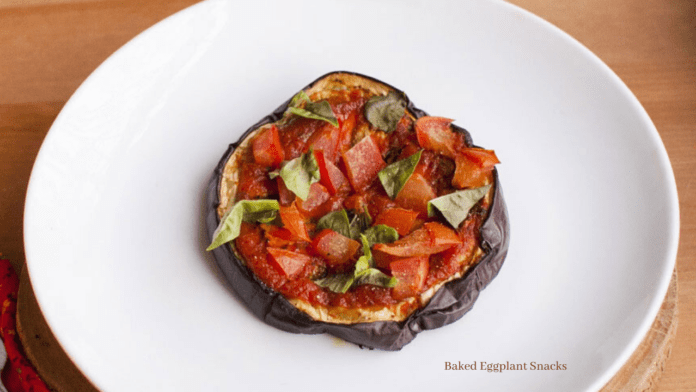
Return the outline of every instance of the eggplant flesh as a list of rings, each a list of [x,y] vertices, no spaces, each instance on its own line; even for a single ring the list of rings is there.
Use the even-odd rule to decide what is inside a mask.
[[[497,171],[494,169],[494,189],[488,215],[480,227],[480,244],[483,254],[475,265],[468,269],[462,277],[448,282],[438,289],[426,305],[418,309],[403,321],[380,321],[351,324],[337,324],[316,320],[294,306],[281,294],[271,289],[258,279],[245,265],[236,254],[230,242],[212,250],[217,264],[235,293],[251,312],[267,324],[288,332],[308,334],[318,334],[327,333],[366,348],[393,351],[399,350],[414,339],[421,331],[439,328],[459,319],[472,308],[479,294],[497,275],[507,254],[509,243],[509,220]],[[230,158],[243,141],[256,130],[264,125],[277,122],[282,118],[291,101],[290,99],[245,131],[237,142],[230,144],[214,171],[206,190],[205,223],[210,240],[219,223],[220,188],[225,166]],[[340,71],[323,75],[302,89],[306,90],[328,77],[338,74],[354,75],[383,85],[401,94],[407,103],[407,108],[417,119],[428,114],[417,108],[402,91],[371,77],[352,72]],[[473,145],[470,134],[462,128],[453,125],[456,131],[465,133],[467,144]]]

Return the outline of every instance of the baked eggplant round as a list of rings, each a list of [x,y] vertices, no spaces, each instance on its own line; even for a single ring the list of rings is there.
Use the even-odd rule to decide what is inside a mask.
[[[509,241],[508,216],[497,172],[495,154],[474,145],[470,133],[443,118],[431,117],[416,107],[402,91],[371,77],[341,70],[323,75],[244,132],[238,141],[231,144],[216,167],[207,187],[205,222],[216,262],[238,297],[263,322],[288,332],[310,334],[327,333],[369,349],[399,350],[421,332],[455,322],[471,309],[479,294],[499,272],[507,253]],[[385,208],[411,212],[407,229],[381,219]],[[419,189],[404,185],[418,176],[433,197],[424,197]],[[319,181],[328,168],[345,174],[334,181]],[[336,114],[334,94],[343,97],[344,110]],[[299,213],[302,219],[293,222],[289,215]],[[356,123],[355,111],[364,115]],[[376,149],[382,157],[370,155]],[[279,128],[289,130],[278,136]]]

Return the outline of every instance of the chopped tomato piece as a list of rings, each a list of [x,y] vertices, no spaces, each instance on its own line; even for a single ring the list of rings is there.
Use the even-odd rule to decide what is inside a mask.
[[[269,260],[275,263],[285,274],[289,278],[294,278],[299,275],[307,264],[311,262],[311,258],[309,255],[301,253],[283,249],[268,247],[267,251],[269,255]]]
[[[254,139],[252,145],[252,150],[255,162],[261,165],[269,167],[278,167],[284,158],[284,151],[280,142],[278,129],[274,124],[269,128],[268,128],[257,135]]]
[[[280,138],[281,144],[284,150],[285,160],[289,161],[300,156],[304,152],[308,151],[307,142],[312,135],[320,131],[324,126],[325,122],[312,119],[294,116],[291,121],[280,126]]]
[[[374,249],[394,256],[407,257],[435,254],[443,251],[461,243],[461,241],[454,230],[435,222],[428,222],[422,227],[414,231],[408,235],[396,241],[389,244],[375,244]]]
[[[427,229],[432,241],[432,246],[436,248],[444,247],[446,249],[461,243],[462,241],[454,230],[444,225],[437,222],[427,222],[424,224],[424,228]]]
[[[375,250],[389,254],[393,256],[404,257],[418,256],[425,255],[437,252],[432,249],[430,236],[427,229],[423,227],[396,241],[388,244],[375,244],[374,247]]]
[[[348,178],[351,184],[356,191],[363,191],[377,178],[377,174],[386,166],[379,149],[372,137],[366,136],[360,141],[342,155],[346,169]]]
[[[460,189],[465,188],[474,188],[486,185],[490,180],[490,175],[495,164],[500,163],[497,157],[493,151],[474,148],[464,149],[455,159],[456,167],[452,182],[453,186]]]
[[[305,218],[299,211],[295,202],[294,202],[289,206],[280,206],[279,213],[284,226],[294,235],[307,242],[311,242],[311,239],[309,235]]]
[[[286,187],[284,181],[279,175],[276,179],[278,188],[279,196],[279,203],[284,206],[288,206],[296,199],[295,194]]]
[[[330,196],[331,196],[326,188],[320,183],[313,183],[310,188],[309,194],[306,200],[297,199],[296,203],[299,210],[308,217],[313,218],[323,215],[321,207],[323,203],[329,200]]]
[[[464,156],[469,160],[476,164],[482,168],[492,168],[496,164],[501,163],[493,150],[487,150],[479,148],[467,148],[460,151],[459,153]]]
[[[399,235],[404,236],[408,234],[411,230],[415,221],[419,214],[418,212],[396,207],[397,208],[390,208],[386,209],[379,214],[375,221],[374,225],[383,224],[395,228]]]
[[[313,248],[322,256],[326,259],[328,265],[334,268],[342,266],[351,260],[361,245],[356,241],[346,237],[330,229],[325,229],[316,235],[312,243]]]
[[[315,151],[323,151],[324,154],[327,160],[335,163],[337,146],[340,134],[339,128],[333,126],[333,125],[326,123],[326,125],[316,131],[308,140],[306,150],[312,149]]]
[[[417,173],[413,173],[395,199],[396,203],[403,208],[413,210],[423,215],[427,215],[427,202],[437,197],[435,190],[423,176]]]
[[[337,156],[342,154],[350,148],[352,140],[353,130],[356,124],[357,117],[357,113],[355,111],[351,111],[342,122],[340,125],[340,132],[339,139],[337,145]]]
[[[372,251],[373,260],[377,268],[388,270],[391,262],[392,262],[403,258],[393,255],[374,249]]]
[[[339,195],[330,196],[328,200],[320,206],[316,213],[315,217],[320,217],[334,211],[344,209],[343,203],[344,205],[345,196]]]
[[[366,198],[368,202],[368,211],[371,217],[376,217],[380,215],[384,209],[395,207],[397,204],[387,196],[383,189],[384,188],[379,187],[380,192],[370,192],[366,194]],[[374,187],[371,189],[375,189]]]
[[[414,125],[416,132],[418,142],[422,148],[439,152],[444,155],[453,159],[460,144],[460,139],[451,128],[450,125],[453,120],[440,117],[425,116],[418,119]]]
[[[397,260],[390,263],[390,269],[392,274],[397,280],[397,284],[392,290],[392,296],[398,300],[418,295],[423,287],[429,268],[429,256],[420,256]]]
[[[290,230],[272,225],[268,224],[260,224],[261,227],[264,231],[264,235],[267,240],[268,246],[278,248],[286,247],[293,244],[298,241],[301,241],[301,239],[293,234]]]
[[[326,159],[323,151],[314,151],[314,154],[319,167],[320,175],[320,183],[325,186],[331,195],[341,192],[345,192],[346,193],[350,191],[350,184],[339,168],[330,161]]]
[[[347,209],[359,212],[362,212],[367,205],[364,194],[353,194],[345,198],[343,205]]]

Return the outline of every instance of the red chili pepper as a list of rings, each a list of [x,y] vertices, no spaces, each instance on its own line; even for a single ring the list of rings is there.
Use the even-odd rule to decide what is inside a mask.
[[[24,355],[23,349],[17,333],[16,326],[17,296],[19,281],[9,260],[0,259],[0,301],[2,305],[0,313],[0,335],[4,343],[8,358],[8,362],[2,372],[2,381],[9,392],[31,392],[50,391],[31,364]]]

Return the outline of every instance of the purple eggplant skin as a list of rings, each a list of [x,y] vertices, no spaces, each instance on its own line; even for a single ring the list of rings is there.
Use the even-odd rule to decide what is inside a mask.
[[[315,320],[289,303],[284,296],[271,289],[258,279],[235,254],[230,243],[212,250],[217,264],[238,297],[252,313],[267,324],[288,332],[308,334],[327,333],[365,348],[397,351],[413,340],[421,331],[439,328],[459,319],[472,308],[481,291],[497,276],[507,254],[509,243],[509,220],[497,171],[494,170],[494,194],[488,215],[480,229],[481,247],[484,253],[478,263],[467,271],[463,277],[449,282],[439,289],[425,307],[419,309],[402,322],[390,321],[350,324],[334,324]],[[207,187],[205,223],[210,240],[219,222],[217,211],[219,204],[219,188],[224,166],[241,142],[253,131],[263,125],[280,120],[290,103],[290,98],[275,110],[245,131],[237,142],[231,144],[216,167]],[[401,94],[407,102],[407,108],[417,119],[428,114],[416,107],[403,92],[385,83],[371,77],[352,72],[337,71],[322,76],[304,88],[308,88],[318,81],[335,73],[349,73],[384,84]],[[468,145],[473,145],[470,134],[465,129],[452,125],[456,131],[465,133]]]

